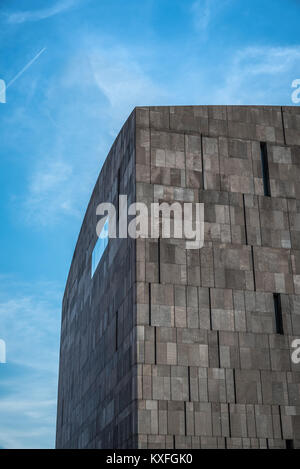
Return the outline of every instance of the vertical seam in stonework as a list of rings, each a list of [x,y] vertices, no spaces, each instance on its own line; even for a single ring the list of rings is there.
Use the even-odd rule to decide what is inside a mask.
[[[227,142],[229,137],[229,132],[228,117],[228,107],[226,104],[225,108],[226,114],[226,122],[227,134],[226,138],[227,136]]]
[[[288,258],[290,271],[293,278],[294,278],[293,272],[292,255],[292,249],[290,248],[289,250],[288,248],[289,254]],[[293,293],[291,294],[296,294],[295,291],[295,285],[293,280]]]
[[[174,323],[173,327],[175,328],[176,342],[177,344],[177,330],[176,319],[176,315],[175,310],[176,312],[175,296],[175,285],[173,285],[173,297],[174,313],[174,319],[173,323]],[[177,348],[176,350],[176,361],[177,359]]]
[[[232,298],[233,312],[233,319],[234,331],[236,331],[236,325],[235,310],[235,302],[234,298],[233,289],[231,289]]]
[[[200,148],[201,156],[202,174],[202,190],[205,190],[205,179],[204,164],[203,147],[203,135],[201,132],[200,137]]]
[[[260,242],[260,246],[263,247],[262,230],[261,221],[261,217],[260,208],[261,208],[260,197],[262,196],[256,195],[257,203],[258,212],[259,222],[259,226]]]
[[[263,405],[264,400],[263,398],[263,394],[262,377],[262,370],[260,369],[258,370],[259,376],[259,384],[261,395],[261,403],[258,402],[258,405]],[[270,351],[268,351],[268,354],[270,358]]]
[[[257,437],[257,426],[256,421],[255,406],[260,404],[251,404],[250,404],[252,408],[253,406],[253,418],[254,422],[255,434]]]
[[[237,336],[237,340],[238,356],[238,364],[240,369],[242,368],[241,365],[241,361],[240,346],[240,335],[238,332]]]
[[[161,251],[160,247],[161,249],[160,243],[161,245],[160,240],[160,235],[159,233],[159,237],[157,241],[158,247],[157,245],[158,253],[158,282],[160,285],[161,281],[161,270],[160,266],[161,256],[160,249]]]
[[[255,246],[251,245],[251,257],[252,261],[253,277],[253,283],[254,291],[256,291],[256,283],[255,272],[254,255],[254,247]]]
[[[212,328],[212,316],[211,301],[211,287],[208,287],[209,303],[209,314],[210,326],[210,330],[214,330]]]
[[[189,283],[189,276],[188,261],[188,252],[189,251],[185,250],[185,265],[186,269],[185,271],[186,277],[186,281],[188,285]]]
[[[246,245],[248,245],[248,241],[247,224],[246,210],[245,201],[245,195],[244,193],[242,194],[243,198],[243,204],[244,220],[245,236],[245,241]]]
[[[206,386],[207,398],[207,402],[209,402],[209,393],[208,378],[208,368],[206,369],[205,367],[206,373]],[[200,387],[199,385],[199,389],[198,393],[199,397],[199,402],[201,402],[200,399]],[[199,372],[198,374],[198,379],[199,377]],[[211,368],[213,367],[208,367]]]
[[[291,228],[290,213],[288,200],[286,198],[287,208],[287,216],[288,224],[288,228],[290,239],[290,248],[288,249],[292,249],[292,245]]]
[[[228,403],[228,425],[229,437],[231,438],[232,433],[231,430],[231,424],[230,409],[230,403]]]
[[[219,179],[219,188],[217,190],[221,192],[222,188],[221,190],[221,174],[220,157],[219,140],[219,136],[215,138],[217,138],[218,155],[218,159],[219,175],[218,173]]]
[[[144,366],[145,365],[141,364],[141,395],[142,393],[141,398],[142,400],[144,396],[143,381],[144,383]],[[138,410],[138,401],[140,400],[137,392],[136,407],[136,413],[138,417],[139,408]],[[137,368],[137,373],[138,371],[138,366]],[[138,377],[137,375],[137,379],[138,381]],[[137,429],[138,431],[138,428]]]
[[[250,144],[250,151],[251,155],[250,159],[251,163],[251,168],[253,184],[253,195],[255,195],[255,184],[253,161],[253,156],[252,147],[253,141],[249,140],[248,140]]]
[[[237,369],[233,368],[233,386],[234,390],[233,388],[234,394],[234,403],[237,403],[236,392],[236,370]]]
[[[186,323],[186,327],[188,327],[188,320],[187,305],[187,285],[184,285],[184,289],[185,301],[185,311]]]
[[[288,229],[290,240],[290,248],[288,248],[289,252],[288,261],[289,259],[289,267],[292,274],[293,275],[292,256],[292,237],[291,228],[290,215],[288,200],[286,200],[287,204],[287,215],[288,225]],[[293,326],[291,313],[290,312],[291,319],[292,333],[293,331]],[[290,295],[288,295],[289,301],[290,303]],[[293,291],[295,287],[294,286],[294,281],[293,284]],[[293,293],[295,294],[295,290]],[[291,312],[291,308],[290,307],[290,310]],[[291,304],[289,305],[291,306]]]
[[[281,435],[281,439],[284,440],[283,435],[282,419],[281,409],[281,405],[278,405],[279,413],[279,419],[280,429]]]
[[[283,106],[281,106],[281,119],[282,123],[283,135],[284,145],[286,145],[286,137],[285,128],[284,121]]]
[[[190,377],[190,365],[188,365],[188,399],[190,403],[191,400],[191,392]]]
[[[184,422],[185,432],[185,436],[187,436],[187,414],[186,401],[184,401]]]
[[[243,294],[244,309],[245,317],[245,322],[246,332],[247,330],[247,314],[246,299],[245,294],[246,290],[242,290]],[[245,332],[244,330],[243,332]]]
[[[151,326],[152,319],[151,300],[151,282],[149,282],[148,289],[148,296],[149,296],[148,300],[149,316],[149,326]]]
[[[214,246],[212,241],[212,247],[211,245],[212,252],[213,268],[213,287],[211,288],[216,288],[215,273],[216,273],[215,270],[215,259]]]
[[[154,364],[157,365],[157,343],[156,330],[156,326],[154,326]]]
[[[220,349],[220,343],[219,332],[221,331],[217,330],[217,340],[218,356],[218,366],[219,370],[221,368],[221,364]]]
[[[230,194],[233,194],[230,192],[228,192],[228,201],[229,217],[230,232],[230,236],[231,244],[233,244],[232,235],[232,227],[231,210],[231,205]]]
[[[174,303],[174,324],[175,332],[176,344],[178,344],[178,340],[177,329],[175,321],[175,300]],[[178,354],[177,345],[176,348],[176,361],[178,358]],[[176,288],[173,288],[173,292],[175,289]],[[175,292],[174,294],[174,299],[175,297]]]

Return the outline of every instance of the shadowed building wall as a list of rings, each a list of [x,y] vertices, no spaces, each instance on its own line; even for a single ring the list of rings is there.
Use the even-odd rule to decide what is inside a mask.
[[[57,447],[139,448],[279,448],[300,446],[300,366],[291,362],[291,343],[300,333],[300,107],[230,106],[179,106],[136,108],[120,132],[105,162],[92,195],[76,246],[63,301],[57,425]],[[186,250],[182,241],[174,239],[111,239],[92,279],[91,256],[96,240],[96,206],[102,202],[116,202],[119,194],[127,194],[129,202],[205,202],[205,244],[201,250]]]

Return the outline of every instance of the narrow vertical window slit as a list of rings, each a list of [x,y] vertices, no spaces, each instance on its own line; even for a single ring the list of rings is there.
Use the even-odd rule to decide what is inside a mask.
[[[269,172],[268,157],[267,146],[266,142],[261,142],[260,145],[261,155],[262,173],[263,179],[264,195],[267,196],[271,196],[270,185]]]
[[[274,293],[273,295],[274,307],[275,317],[276,333],[279,334],[283,335],[284,334],[283,323],[282,310],[281,301],[281,297],[280,293]]]
[[[237,403],[236,396],[236,371],[234,367],[233,369],[233,379],[234,395],[234,402]]]

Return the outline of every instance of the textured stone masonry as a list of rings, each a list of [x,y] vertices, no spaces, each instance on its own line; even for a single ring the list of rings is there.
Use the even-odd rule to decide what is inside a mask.
[[[56,446],[60,448],[270,448],[300,447],[300,366],[291,362],[291,341],[300,337],[300,107],[240,106],[176,106],[171,107],[140,107],[135,109],[122,128],[109,153],[98,178],[87,209],[74,253],[63,300]],[[95,273],[91,279],[91,254],[96,242],[96,206],[101,202],[116,202],[119,194],[127,194],[129,202],[205,202],[205,244],[201,250],[186,250],[184,241],[176,239],[111,239]],[[271,196],[265,196],[261,159],[261,142],[266,142]],[[274,293],[280,294],[284,334],[276,333]]]

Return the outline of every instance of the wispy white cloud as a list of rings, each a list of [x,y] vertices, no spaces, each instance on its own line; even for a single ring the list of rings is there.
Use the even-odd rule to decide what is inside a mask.
[[[54,356],[57,357],[58,351],[53,349],[53,343],[58,343],[58,328],[60,320],[60,313],[61,291],[57,286],[51,282],[41,282],[34,284],[21,283],[2,276],[1,281],[0,296],[1,338],[6,341],[7,351],[7,362],[31,367],[35,369],[56,371],[56,364],[53,360]]]
[[[236,62],[241,64],[245,61],[247,65],[246,73],[251,73],[252,75],[263,74],[268,74],[272,75],[276,74],[285,73],[289,71],[291,67],[298,65],[300,57],[300,46],[295,46],[293,47],[249,47],[238,53],[236,58]]]
[[[37,418],[40,416],[39,409],[43,409],[56,404],[56,399],[50,400],[35,401],[21,400],[16,400],[11,398],[1,399],[0,404],[0,412],[7,411],[12,412],[19,412],[21,411],[25,412],[27,416]]]
[[[200,34],[205,38],[207,37],[207,33],[210,27],[216,18],[231,4],[233,0],[221,0],[223,1],[215,0],[195,0],[191,6],[190,11],[195,29]]]
[[[52,442],[49,442],[49,430],[48,426],[44,426],[36,425],[35,430],[26,427],[21,430],[14,428],[10,428],[9,426],[3,427],[0,423],[0,440],[1,448],[8,449],[53,449],[55,440],[53,436]],[[41,442],[46,442],[43,444],[41,446]]]
[[[299,68],[300,54],[300,45],[290,47],[273,47],[263,46],[247,47],[236,51],[232,58],[224,67],[226,71],[222,76],[223,82],[215,92],[214,103],[241,104],[276,104],[276,99],[279,99],[280,93],[286,91],[286,95],[289,96],[290,88],[289,77],[293,77],[297,72]],[[284,91],[283,87],[284,83],[286,87]]]
[[[70,55],[69,59],[61,70],[48,80],[42,105],[44,113],[53,128],[53,139],[51,143],[51,154],[35,154],[35,164],[31,173],[24,204],[26,219],[30,224],[53,225],[66,216],[76,218],[79,223],[102,164],[113,141],[124,121],[136,105],[175,104],[274,104],[282,91],[282,82],[284,75],[296,69],[300,56],[299,47],[263,47],[257,46],[242,48],[221,58],[217,65],[213,59],[205,68],[198,58],[189,57],[184,65],[179,65],[174,76],[170,77],[168,83],[161,81],[160,76],[152,73],[150,67],[155,65],[155,60],[149,63],[147,52],[139,48],[129,48],[95,36],[88,36],[80,40],[80,49]],[[63,106],[57,101],[63,99]]]
[[[7,88],[13,84],[29,67],[33,64],[46,49],[47,48],[42,48],[24,67],[9,81],[6,88]]]
[[[0,366],[0,447],[15,448],[54,447],[56,406],[59,341],[60,307],[61,292],[57,285],[51,282],[41,282],[34,284],[16,281],[13,277],[1,275],[0,298],[0,314],[1,320],[0,335],[6,341],[7,349],[7,363]]]
[[[10,376],[4,384],[2,375],[0,379],[1,388],[5,387],[9,392],[7,396],[1,395],[0,406],[0,446],[7,449],[53,448],[55,439],[56,401],[56,395],[57,381],[55,376],[46,377],[41,374],[35,374],[31,372],[23,376]]]
[[[79,216],[79,212],[75,205],[76,183],[72,177],[73,169],[71,163],[62,159],[47,158],[38,164],[33,173],[30,181],[27,196],[24,203],[26,211],[26,216],[27,220],[34,224],[47,225],[51,224],[55,221],[62,215]]]
[[[83,46],[67,65],[63,77],[63,86],[70,88],[75,86],[79,94],[86,90],[105,97],[106,101],[102,105],[101,114],[109,114],[111,122],[120,124],[136,105],[156,104],[170,96],[168,87],[151,77],[151,66],[153,62],[149,60],[149,50],[138,47],[129,48],[121,44],[99,38],[99,36],[92,35],[82,40]]]
[[[191,12],[193,16],[193,20],[196,28],[200,31],[205,31],[207,28],[209,24],[211,17],[212,11],[212,7],[215,2],[214,0],[198,0],[193,3],[191,8]]]
[[[22,23],[29,21],[37,21],[45,19],[53,16],[63,12],[69,9],[79,2],[77,0],[65,0],[59,1],[54,3],[51,7],[35,10],[19,11],[7,14],[6,20],[9,23],[17,24]]]
[[[119,46],[109,48],[109,50],[95,48],[89,52],[89,58],[94,80],[99,89],[107,98],[112,110],[118,111],[126,109],[127,113],[130,107],[132,108],[136,105],[151,103],[155,99],[158,103],[162,95],[167,93],[162,86],[155,82],[147,75],[138,61],[126,48]]]
[[[46,163],[43,168],[38,170],[34,175],[31,187],[31,192],[39,196],[42,192],[54,191],[57,189],[57,185],[59,185],[67,180],[71,176],[72,170],[71,166],[67,164],[62,161],[56,160],[51,160]]]
[[[28,188],[23,205],[27,222],[46,226],[52,225],[65,216],[80,218],[107,153],[123,123],[135,106],[139,105],[156,104],[167,98],[168,92],[145,73],[145,67],[135,55],[122,46],[102,44],[94,38],[89,38],[81,49],[70,57],[59,74],[49,78],[43,104],[43,111],[53,128],[53,140],[51,144],[51,154],[44,154],[35,155],[35,163],[28,182]],[[63,95],[63,106],[56,101]]]

